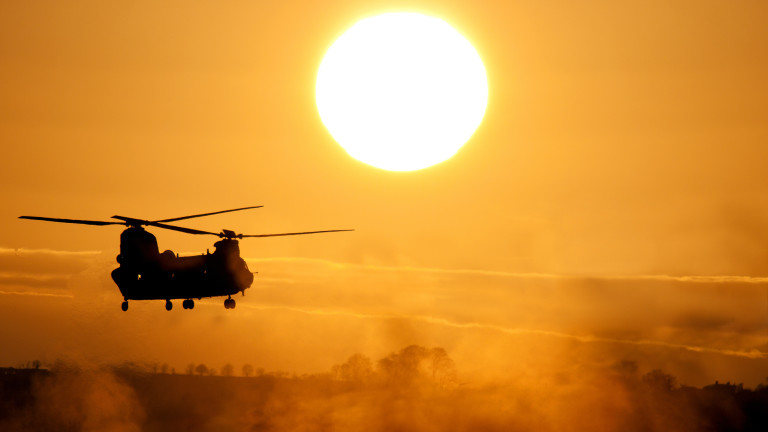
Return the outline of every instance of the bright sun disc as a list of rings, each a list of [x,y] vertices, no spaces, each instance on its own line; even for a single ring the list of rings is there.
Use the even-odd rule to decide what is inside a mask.
[[[411,171],[434,165],[453,156],[471,136],[482,120],[487,103],[488,91],[485,69],[477,52],[467,40],[443,20],[414,13],[388,13],[359,21],[334,42],[326,54],[319,68],[316,87],[316,101],[322,121],[336,141],[353,157],[365,163],[390,171]]]

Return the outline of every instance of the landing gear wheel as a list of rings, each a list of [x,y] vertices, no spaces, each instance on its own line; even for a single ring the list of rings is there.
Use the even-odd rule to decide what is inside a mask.
[[[224,307],[227,309],[234,309],[236,305],[235,300],[230,298],[224,301]]]
[[[193,309],[194,307],[194,302],[192,299],[188,299],[183,301],[182,305],[184,309]]]
[[[122,311],[127,311],[128,309],[128,303],[127,301],[123,301],[121,307]]]
[[[169,300],[167,300],[165,306],[166,310],[169,311],[171,310],[173,306],[171,301]]]

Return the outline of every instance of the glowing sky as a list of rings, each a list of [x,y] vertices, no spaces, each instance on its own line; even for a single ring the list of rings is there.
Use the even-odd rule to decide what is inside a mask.
[[[181,368],[190,362],[249,364],[291,371],[322,371],[358,351],[376,358],[412,343],[445,347],[465,373],[489,376],[568,369],[582,363],[636,359],[643,369],[661,368],[694,385],[727,379],[754,385],[765,378],[768,348],[768,189],[764,167],[768,156],[768,26],[768,5],[763,1],[589,2],[407,2],[407,9],[443,18],[471,40],[486,66],[490,97],[483,123],[459,155],[435,167],[407,174],[376,170],[349,158],[322,126],[314,101],[315,76],[323,55],[336,38],[359,18],[398,8],[391,2],[330,2],[147,2],[3,2],[0,6],[0,197],[0,365],[65,357],[87,362],[160,361]],[[215,231],[226,228],[250,234],[355,227],[356,233],[242,241],[241,250],[258,277],[235,311],[225,310],[218,299],[189,311],[165,311],[161,302],[138,303],[121,313],[119,292],[108,277],[118,250],[119,228],[70,226],[18,220],[20,214],[102,220],[114,214],[158,219],[261,203],[264,209],[191,221],[186,226]],[[156,231],[161,249],[197,254],[212,246],[210,239]]]

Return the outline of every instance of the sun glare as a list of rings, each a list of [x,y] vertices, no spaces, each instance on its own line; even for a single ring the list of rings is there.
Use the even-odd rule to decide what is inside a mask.
[[[359,21],[334,42],[326,54],[319,68],[316,87],[316,101],[321,119],[335,140],[353,157],[362,162],[390,171],[411,171],[431,166],[452,157],[472,135],[482,120],[487,103],[488,91],[485,69],[477,52],[467,40],[443,20],[415,13],[388,13]]]

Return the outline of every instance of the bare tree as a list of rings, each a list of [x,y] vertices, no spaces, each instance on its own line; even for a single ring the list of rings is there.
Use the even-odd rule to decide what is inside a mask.
[[[649,386],[653,388],[658,390],[669,391],[673,390],[676,386],[676,378],[673,376],[665,373],[658,369],[656,369],[649,372],[642,376],[642,381]]]
[[[186,370],[186,374],[189,375],[193,375],[195,372],[195,364],[191,363],[187,365]]]
[[[449,357],[444,348],[433,348],[429,354],[430,358],[429,363],[429,367],[431,371],[432,380],[441,387],[446,387],[456,384],[457,379],[457,375],[454,361]]]
[[[422,384],[429,384],[444,387],[455,385],[457,380],[455,364],[443,348],[435,348],[429,349],[416,345],[411,345],[378,361],[378,371],[385,380],[396,385],[407,386]]]
[[[242,367],[242,375],[246,377],[249,377],[253,374],[254,370],[253,366],[249,364],[244,364]]]
[[[416,345],[412,345],[402,349],[398,352],[381,359],[378,363],[378,369],[388,381],[400,385],[411,385],[421,378],[422,369],[421,371],[422,363],[429,357],[429,350],[421,346]]]
[[[360,354],[355,354],[348,359],[345,363],[333,367],[331,372],[333,377],[339,380],[359,383],[363,383],[369,381],[373,374],[373,369],[371,360],[367,357]]]
[[[201,376],[208,373],[209,370],[207,366],[206,365],[201,363],[195,367],[195,371]]]
[[[226,376],[228,377],[234,375],[234,367],[232,364],[228,363],[221,367],[221,374],[222,376]]]

